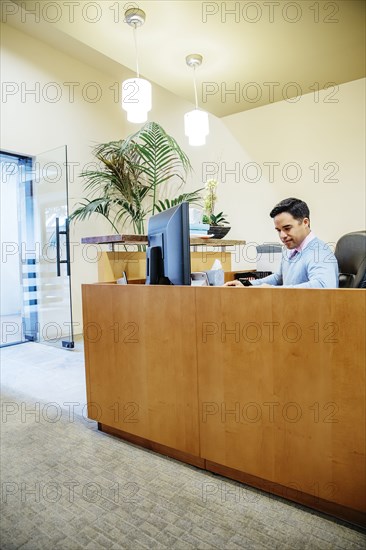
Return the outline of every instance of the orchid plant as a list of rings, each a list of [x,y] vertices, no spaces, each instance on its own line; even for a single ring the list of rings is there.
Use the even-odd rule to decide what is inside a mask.
[[[218,184],[217,180],[211,179],[206,182],[205,186],[204,203],[204,213],[202,221],[211,225],[222,225],[230,223],[226,219],[226,215],[222,212],[215,214],[214,212],[215,208],[215,204],[217,200],[217,196],[216,192]]]

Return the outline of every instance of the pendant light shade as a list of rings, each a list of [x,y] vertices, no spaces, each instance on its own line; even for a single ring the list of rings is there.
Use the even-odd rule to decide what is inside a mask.
[[[195,69],[202,64],[202,56],[198,54],[191,54],[186,57],[186,62],[189,67],[193,68],[194,72],[194,81],[195,103],[195,109],[185,114],[184,118],[185,134],[188,137],[190,146],[201,146],[205,144],[209,131],[209,120],[208,113],[198,108],[198,104],[197,89],[195,75]]]
[[[192,146],[200,146],[205,144],[206,138],[209,133],[209,123],[208,116],[207,112],[197,109],[195,109],[185,114],[184,118],[185,130],[185,134],[189,139],[189,144]]]
[[[143,25],[146,17],[144,12],[137,8],[130,8],[125,13],[125,22],[129,25],[133,27],[136,58],[136,70],[137,76],[123,81],[122,86],[122,108],[127,112],[127,121],[134,123],[143,123],[147,121],[148,113],[152,107],[152,87],[149,81],[141,78],[139,72],[138,54],[136,32],[137,27]]]
[[[122,107],[127,113],[127,121],[134,123],[142,123],[147,120],[148,114],[152,107],[152,88],[149,81],[137,77],[125,80],[122,85]]]

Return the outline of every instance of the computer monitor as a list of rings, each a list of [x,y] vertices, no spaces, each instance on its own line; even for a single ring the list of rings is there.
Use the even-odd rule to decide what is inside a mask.
[[[189,219],[189,202],[184,202],[176,206],[161,212],[151,217],[148,223],[147,273],[146,284],[171,285],[191,285],[190,242]]]

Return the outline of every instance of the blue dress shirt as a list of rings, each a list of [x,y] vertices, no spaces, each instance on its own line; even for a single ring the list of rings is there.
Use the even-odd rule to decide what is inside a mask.
[[[301,251],[293,254],[294,250],[287,250],[285,247],[282,254],[282,259],[279,271],[264,278],[251,281],[253,286],[258,286],[265,284],[290,288],[338,288],[338,264],[335,256],[327,244],[315,236]]]

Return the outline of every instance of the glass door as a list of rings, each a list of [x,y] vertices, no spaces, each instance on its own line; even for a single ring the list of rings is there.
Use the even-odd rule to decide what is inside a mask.
[[[0,347],[21,343],[25,341],[23,328],[24,310],[24,304],[22,271],[19,259],[21,245],[19,215],[20,189],[19,183],[27,168],[31,167],[33,159],[1,152],[0,157],[1,175],[0,198],[0,224],[1,246],[0,279],[0,319],[1,330]]]
[[[30,198],[24,191],[22,209],[30,211],[28,203],[31,197],[33,210],[33,231],[27,225],[27,216],[23,217],[23,238],[28,245],[22,249],[21,261],[23,268],[23,279],[28,291],[28,308],[25,313],[25,339],[68,349],[74,348],[72,317],[70,249],[69,241],[68,205],[67,147],[63,146],[37,155],[34,159],[32,170],[25,179],[24,186],[32,179],[31,196]]]

